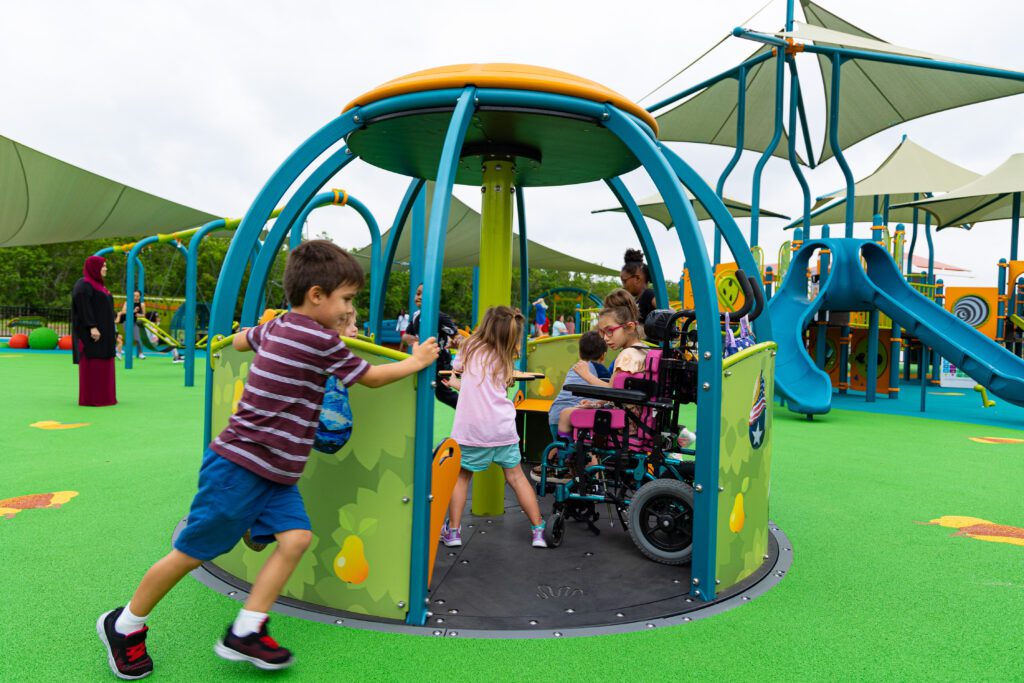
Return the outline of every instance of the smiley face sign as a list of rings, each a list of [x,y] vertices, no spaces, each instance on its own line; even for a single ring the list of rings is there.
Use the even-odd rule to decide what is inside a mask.
[[[716,276],[716,291],[719,304],[724,310],[732,312],[738,310],[742,305],[742,291],[735,270],[722,270]]]

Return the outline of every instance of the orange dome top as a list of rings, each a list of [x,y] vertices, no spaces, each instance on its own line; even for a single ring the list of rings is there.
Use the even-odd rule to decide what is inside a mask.
[[[464,64],[446,66],[415,72],[389,81],[360,96],[348,104],[343,111],[395,96],[417,92],[453,88],[460,88],[472,85],[483,88],[500,88],[554,93],[599,102],[608,102],[642,120],[657,134],[658,124],[650,113],[624,96],[596,82],[558,70],[529,65],[502,63]]]

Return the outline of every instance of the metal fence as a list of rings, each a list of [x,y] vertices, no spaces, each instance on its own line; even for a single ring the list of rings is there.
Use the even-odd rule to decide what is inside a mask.
[[[30,305],[21,305],[17,306],[0,306],[0,337],[8,337],[14,334],[23,333],[28,334],[34,329],[40,327],[49,327],[61,336],[71,334],[71,308],[62,308],[42,307]]]

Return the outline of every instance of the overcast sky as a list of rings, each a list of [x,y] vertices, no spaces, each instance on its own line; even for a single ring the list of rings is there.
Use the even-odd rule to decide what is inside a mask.
[[[17,2],[6,0],[0,4],[4,38],[0,43],[0,134],[107,177],[218,215],[241,216],[268,177],[293,149],[357,95],[401,74],[450,63],[507,61],[543,65],[593,79],[638,100],[763,6],[766,0],[603,4],[590,2],[293,2]],[[1024,58],[1019,49],[1024,3],[992,0],[914,2],[821,0],[824,7],[888,42],[994,66],[1024,70]],[[906,133],[919,144],[978,173],[988,173],[1011,154],[1024,151],[1024,98],[1018,96],[934,115],[884,132],[853,147],[847,154],[857,179],[871,173]],[[579,186],[528,191],[530,236],[546,245],[592,261],[618,268],[623,250],[637,241],[622,215],[589,213],[615,202],[603,182]],[[998,259],[1008,254],[1009,222],[976,225],[974,231],[946,230],[936,237],[936,258],[972,269],[975,279],[950,284],[994,284]],[[331,183],[364,200],[383,226],[389,224],[407,182],[401,177],[357,161]],[[768,163],[761,205],[793,216],[800,211],[800,191],[784,160]],[[676,91],[733,65],[757,46],[732,38],[728,43],[661,92]],[[325,230],[346,247],[367,244],[366,230],[352,212],[327,210],[313,214],[311,230]],[[676,148],[713,185],[732,150],[683,143]],[[678,277],[683,257],[675,237],[654,224],[653,231],[668,278]],[[813,139],[818,147],[823,131],[820,79],[804,77]],[[726,187],[726,194],[749,202],[751,171],[758,155],[747,153]],[[833,160],[808,175],[815,196],[841,187],[841,172]],[[766,31],[782,28],[785,2],[776,0],[747,26]],[[783,239],[782,221],[763,220],[762,243],[772,255]],[[637,198],[651,193],[654,185],[636,171],[625,178]],[[479,190],[460,186],[455,194],[478,209]],[[801,73],[812,74],[813,59],[805,56]]]

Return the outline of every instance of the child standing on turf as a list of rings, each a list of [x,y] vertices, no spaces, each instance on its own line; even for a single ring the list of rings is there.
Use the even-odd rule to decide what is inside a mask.
[[[206,451],[200,471],[199,489],[192,503],[185,528],[174,541],[174,549],[147,571],[128,605],[100,615],[96,626],[114,674],[123,679],[143,678],[153,671],[153,663],[146,651],[147,620],[153,608],[188,572],[230,550],[249,529],[253,543],[277,542],[277,547],[261,569],[243,609],[213,649],[224,659],[249,662],[262,669],[280,669],[293,664],[292,654],[268,636],[267,613],[311,541],[310,524],[297,485],[311,449],[327,377],[335,376],[346,386],[357,382],[370,387],[383,386],[431,365],[439,351],[433,337],[414,347],[412,356],[400,362],[373,366],[349,352],[336,330],[354,311],[352,301],[365,279],[361,266],[348,254],[332,243],[314,239],[289,252],[283,281],[292,311],[233,337],[234,349],[256,351],[236,413]]]
[[[525,319],[519,311],[506,306],[497,306],[487,310],[478,329],[463,346],[454,363],[455,372],[461,371],[460,390],[451,436],[460,446],[462,455],[461,470],[453,492],[449,509],[449,519],[442,531],[442,542],[449,547],[461,545],[461,520],[473,472],[486,470],[492,462],[502,467],[506,481],[512,488],[523,510],[530,520],[533,547],[548,547],[543,537],[544,525],[535,494],[520,467],[519,437],[516,428],[516,410],[507,393],[513,379],[515,359],[520,356],[520,345]]]

